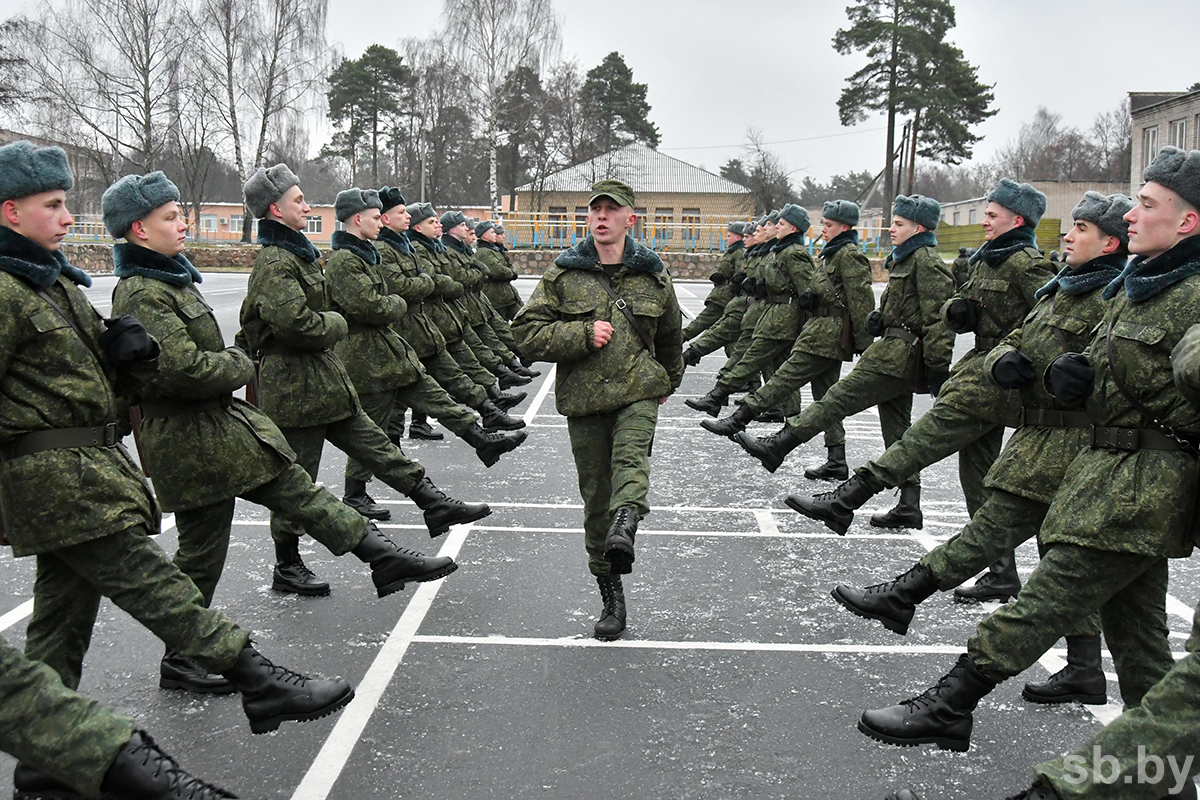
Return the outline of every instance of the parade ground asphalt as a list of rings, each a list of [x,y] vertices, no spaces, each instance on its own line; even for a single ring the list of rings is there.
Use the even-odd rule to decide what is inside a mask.
[[[922,604],[907,637],[842,610],[828,594],[838,582],[865,586],[899,574],[967,521],[954,458],[926,470],[923,477],[924,531],[872,529],[866,517],[893,504],[892,494],[878,495],[858,516],[847,537],[839,537],[785,507],[784,496],[832,489],[801,474],[825,456],[820,438],[799,448],[773,476],[731,442],[700,429],[701,416],[683,402],[710,389],[724,356],[715,353],[687,372],[680,390],[662,406],[654,447],[650,515],[640,524],[634,573],[626,579],[630,627],[619,641],[604,644],[590,637],[601,603],[582,548],[581,506],[564,418],[555,413],[552,365],[545,364],[516,411],[528,422],[528,442],[486,470],[460,440],[402,443],[440,488],[464,500],[489,502],[492,516],[431,541],[413,504],[376,480],[370,490],[394,515],[382,528],[404,546],[455,557],[461,568],[449,577],[376,600],[368,570],[352,556],[338,559],[307,538],[301,547],[308,564],[333,586],[328,598],[303,598],[270,590],[273,555],[265,509],[239,501],[228,564],[214,603],[251,631],[261,651],[280,664],[312,674],[344,676],[356,686],[357,698],[337,715],[252,736],[236,696],[198,697],[157,688],[161,642],[108,601],[102,605],[80,689],[133,717],[190,771],[248,798],[368,800],[378,798],[778,798],[880,800],[893,789],[911,785],[927,799],[1005,797],[1029,785],[1032,765],[1072,749],[1121,712],[1111,658],[1104,656],[1110,679],[1108,706],[1034,706],[1020,699],[1024,681],[1040,681],[1065,664],[1061,642],[1026,674],[1006,682],[979,704],[969,753],[885,746],[865,737],[854,727],[862,710],[895,704],[924,690],[950,669],[978,622],[997,605],[959,605],[944,593]],[[23,645],[35,564],[0,554],[0,630],[11,643]],[[1172,562],[1169,606],[1172,648],[1181,656],[1200,589],[1200,570],[1189,559]],[[231,341],[247,276],[211,273],[202,287]],[[848,460],[858,466],[883,450],[874,409],[846,420]],[[340,495],[345,456],[329,446],[319,480]],[[685,312],[698,313],[709,284],[676,283]],[[107,312],[114,279],[100,277],[88,293]],[[0,797],[10,793],[13,759],[0,755]],[[1036,547],[1030,542],[1017,551],[1023,576],[1036,565]],[[170,514],[157,541],[169,553],[176,549]],[[929,408],[929,397],[917,397],[914,415]],[[750,431],[765,435],[778,427],[754,423]],[[518,287],[526,298],[535,283],[522,278]]]

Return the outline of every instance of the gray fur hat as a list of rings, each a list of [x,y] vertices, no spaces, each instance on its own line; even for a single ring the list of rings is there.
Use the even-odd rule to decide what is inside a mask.
[[[930,231],[936,230],[940,219],[941,210],[940,205],[936,200],[917,194],[911,196],[897,195],[893,203],[892,214],[914,222]]]
[[[429,202],[418,202],[407,205],[406,209],[409,213],[411,217],[410,222],[410,226],[414,226],[427,219],[436,216],[435,208]]]
[[[781,217],[781,213],[782,209],[773,211],[766,215],[765,222],[767,224],[777,224]]]
[[[490,221],[481,221],[475,226],[474,231],[477,237],[482,237],[488,230],[495,230],[496,226],[494,222]]]
[[[743,228],[743,223],[739,221],[734,221],[727,224],[727,232],[742,236]]]
[[[1200,209],[1200,150],[1187,151],[1168,145],[1160,151],[1154,160],[1144,171],[1142,179],[1146,182],[1155,182],[1175,192],[1191,205]]]
[[[858,224],[860,217],[860,207],[855,203],[848,200],[835,200],[824,202],[822,210],[822,217],[837,222],[848,225],[852,227]]]
[[[355,215],[372,208],[382,210],[383,208],[378,191],[371,189],[364,190],[357,188],[351,188],[340,192],[336,197],[334,206],[337,219],[341,222],[345,222]]]
[[[246,206],[257,219],[266,218],[271,204],[277,202],[288,189],[299,184],[299,179],[286,164],[280,163],[268,168],[259,167],[243,186],[243,195]]]
[[[467,221],[467,219],[461,211],[446,211],[441,215],[440,220],[443,228],[447,231]]]
[[[1128,245],[1128,223],[1122,218],[1134,205],[1132,199],[1122,194],[1118,193],[1107,196],[1095,191],[1087,191],[1071,213],[1074,220],[1081,220],[1093,223],[1104,233],[1118,238],[1123,245]]]
[[[996,186],[987,196],[988,202],[994,202],[1023,217],[1026,227],[1036,228],[1046,210],[1047,204],[1046,196],[1028,183],[1019,183],[1007,178],[1002,178]]]
[[[786,221],[795,226],[802,235],[806,234],[811,224],[806,209],[795,204],[787,203],[780,212],[779,217],[781,221]]]
[[[156,209],[169,202],[180,200],[180,194],[176,186],[159,170],[143,176],[135,175],[124,176],[109,187],[102,196],[102,216],[104,225],[113,238],[123,238],[128,233],[133,222],[144,218]]]
[[[0,202],[55,190],[70,190],[74,183],[64,149],[57,147],[39,147],[26,140],[22,140],[0,147]]]
[[[384,186],[378,192],[383,211],[388,211],[397,206],[406,205],[405,199],[400,191],[395,188]]]

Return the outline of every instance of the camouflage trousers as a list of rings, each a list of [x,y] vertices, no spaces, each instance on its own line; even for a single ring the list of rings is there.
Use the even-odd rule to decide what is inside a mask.
[[[750,343],[739,359],[734,363],[732,357],[717,375],[717,385],[730,392],[737,391],[761,373],[765,382],[772,377],[776,369],[786,360],[794,340],[781,340],[752,335]]]
[[[21,761],[76,788],[88,796],[99,796],[101,782],[117,755],[136,729],[134,721],[113,711],[103,704],[65,687],[57,674],[48,665],[28,659],[0,638],[0,749]]]
[[[325,489],[317,486],[307,472],[296,464],[290,464],[282,473],[271,480],[242,494],[244,499],[267,508],[294,524],[338,556],[348,553],[361,541],[366,530],[366,520]],[[174,557],[175,565],[196,584],[203,598],[205,607],[210,606],[226,560],[236,502],[236,497],[208,505],[177,511],[178,549]]]
[[[578,482],[584,505],[584,536],[591,574],[598,576],[611,575],[611,566],[603,553],[606,536],[614,513],[623,506],[636,506],[640,518],[651,511],[647,502],[650,474],[650,459],[659,406],[656,399],[638,401],[610,413],[567,418],[568,431],[578,475]]]
[[[1004,426],[981,419],[968,411],[935,401],[933,406],[910,426],[900,439],[887,446],[885,452],[855,472],[867,478],[873,489],[894,488],[902,484],[911,476],[953,454],[958,452],[959,476],[969,514],[974,515],[985,502],[987,492],[983,483],[987,473],[998,457],[1003,443]]]
[[[1049,505],[994,488],[982,506],[972,514],[970,521],[960,532],[925,555],[919,562],[932,572],[940,591],[948,591],[958,586],[1025,541],[1036,536],[1047,513]],[[1091,614],[1071,628],[1062,630],[1064,636],[1087,636],[1100,634],[1100,620],[1098,614]]]
[[[742,333],[741,321],[746,309],[744,301],[731,308],[727,306],[719,319],[707,330],[700,334],[690,346],[702,355],[706,355],[724,347],[726,351],[727,357],[731,358]],[[748,330],[745,345],[748,346],[752,330]],[[731,306],[735,301],[730,300]]]
[[[696,338],[709,329],[721,319],[725,307],[706,302],[700,313],[685,326],[682,333],[683,339],[686,342]]]
[[[502,363],[507,364],[516,358],[515,354],[498,335],[496,331],[489,322],[485,321],[479,325],[473,327],[474,332],[484,346],[499,359]],[[511,338],[511,329],[508,330]]]
[[[1122,698],[1127,706],[1139,706],[1143,695],[1175,665],[1169,646],[1166,616],[1167,559],[1163,557],[1107,551],[1058,542],[1045,548],[1040,563],[1015,599],[983,620],[968,643],[968,655],[986,677],[998,683],[1031,667],[1066,631],[1080,630],[1084,622],[1098,610],[1106,642],[1113,657]]]
[[[452,339],[447,335],[446,340],[446,351],[459,366],[462,372],[474,383],[485,388],[496,382],[496,377],[490,369],[477,357],[475,349],[464,336]],[[470,336],[478,346],[483,348],[477,337],[472,330]]]
[[[408,458],[399,447],[392,443],[385,432],[362,411],[355,415],[327,425],[298,428],[280,428],[296,455],[296,463],[316,481],[324,444],[327,440],[350,457],[360,461],[386,484],[405,495],[409,494],[424,477],[425,469],[420,463]],[[285,537],[303,536],[304,530],[275,511],[271,516],[271,534],[274,541],[285,541]]]
[[[1062,800],[1157,800],[1179,786],[1180,773],[1186,772],[1193,776],[1200,772],[1197,756],[1200,752],[1200,610],[1198,606],[1191,635],[1186,644],[1187,655],[1173,665],[1169,672],[1142,696],[1140,705],[1126,709],[1123,714],[1071,754],[1035,766],[1035,778],[1051,785]],[[1153,763],[1138,765],[1144,754],[1158,757],[1161,773]],[[1097,755],[1113,760],[1099,762]],[[1139,780],[1139,765],[1142,773],[1147,780]],[[1134,780],[1126,784],[1125,776],[1132,776]]]
[[[811,382],[814,400],[821,400],[841,376],[841,361],[822,357],[803,351],[792,349],[787,358],[762,387],[745,398],[746,406],[757,413],[778,407],[782,408],[786,416],[795,416],[802,408],[800,389]],[[825,429],[824,442],[827,447],[845,444],[845,433],[842,421],[838,418]]]
[[[27,631],[25,655],[54,669],[68,688],[76,689],[80,682],[83,659],[88,649],[101,597],[106,597],[162,640],[169,649],[191,659],[215,674],[231,667],[250,635],[219,611],[205,608],[200,592],[149,536],[146,528],[139,526],[91,541],[37,555],[34,607]]]
[[[495,382],[495,377],[484,370],[490,380],[483,385],[472,379],[448,351],[439,349],[434,355],[420,359],[427,373],[457,402],[470,408],[478,408],[487,398],[486,389]]]
[[[501,344],[516,357],[517,349],[514,336],[513,335],[508,320],[500,314],[489,302],[488,306],[489,310],[489,315],[487,323],[494,335]]]
[[[881,432],[885,447],[890,447],[902,437],[910,426],[913,394],[911,380],[860,369],[852,369],[848,374],[836,382],[821,398],[796,415],[788,418],[786,423],[803,442],[807,442],[832,425],[873,406],[878,406]],[[903,481],[902,485],[920,485],[919,471]]]
[[[496,373],[502,364],[504,359],[486,343],[481,339],[475,328],[465,324],[463,334],[462,341],[482,367],[492,373]]]
[[[428,374],[423,374],[418,381],[403,387],[385,392],[358,395],[363,411],[378,425],[386,431],[390,429],[392,418],[397,415],[402,419],[407,408],[435,418],[455,435],[462,436],[479,418],[455,402],[445,390]],[[348,458],[345,472],[346,478],[370,482],[372,475],[370,469],[354,458]]]

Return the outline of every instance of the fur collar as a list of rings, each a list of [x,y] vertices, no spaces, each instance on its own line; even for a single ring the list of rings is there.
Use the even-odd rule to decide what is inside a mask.
[[[119,279],[136,275],[160,281],[180,287],[185,287],[203,282],[201,275],[182,254],[171,258],[148,248],[128,243],[119,243],[113,247],[114,273]]]
[[[411,253],[411,249],[409,241],[405,233],[397,233],[388,228],[384,227],[381,230],[379,239],[394,248],[402,254],[406,255]]]
[[[772,246],[771,251],[777,253],[782,251],[788,247],[797,244],[804,245],[804,235],[799,231],[797,231],[781,239],[777,239]]]
[[[858,233],[856,229],[851,229],[836,236],[824,245],[819,255],[824,258],[831,258],[841,249],[852,244],[858,246]]]
[[[595,270],[599,269],[599,258],[593,238],[590,234],[579,243],[560,254],[554,261],[555,265],[565,269],[580,269]],[[663,271],[663,264],[658,255],[648,248],[635,242],[630,236],[626,234],[624,246],[623,265],[634,271],[657,274]]]
[[[504,249],[496,243],[489,242],[479,239],[477,246],[478,248],[491,250],[503,253]]]
[[[335,231],[331,238],[332,251],[347,250],[368,264],[376,265],[382,262],[377,249],[372,242],[364,240],[346,231]]]
[[[308,240],[305,235],[273,220],[264,219],[259,219],[257,235],[257,242],[264,247],[279,247],[288,251],[307,262],[311,263],[317,261],[320,257],[320,251]]]
[[[741,240],[739,240],[727,246],[725,252],[728,253],[734,252],[739,249],[744,249],[744,242]]]
[[[1123,287],[1131,301],[1138,302],[1153,298],[1171,286],[1187,278],[1200,273],[1200,234],[1183,240],[1167,251],[1153,258],[1135,257],[1118,277],[1104,289],[1104,299],[1112,299]]]
[[[463,241],[447,234],[443,236],[441,240],[444,246],[448,249],[452,249],[470,258],[475,254],[470,246]]]
[[[897,264],[902,262],[917,250],[923,247],[937,247],[936,237],[932,231],[924,231],[916,234],[894,248],[887,258],[885,264],[885,269],[889,269],[892,264]]]
[[[0,270],[13,274],[42,290],[48,289],[58,278],[60,273],[76,284],[89,287],[93,284],[89,275],[69,264],[61,252],[47,250],[34,242],[6,227],[0,226]]]
[[[1126,256],[1115,254],[1109,254],[1092,260],[1075,269],[1067,265],[1050,281],[1035,292],[1035,298],[1040,299],[1061,290],[1068,296],[1080,295],[1110,283],[1121,271],[1125,264]]]
[[[443,243],[438,239],[432,239],[415,230],[410,230],[408,233],[409,240],[418,242],[422,245],[429,251],[435,254],[444,253],[446,249]]]
[[[991,267],[995,267],[1017,252],[1027,247],[1037,248],[1035,229],[1024,226],[1006,232],[995,239],[984,242],[970,258],[968,264],[973,266],[981,260]]]

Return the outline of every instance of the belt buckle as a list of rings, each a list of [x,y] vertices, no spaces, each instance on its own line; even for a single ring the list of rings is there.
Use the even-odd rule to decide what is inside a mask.
[[[1097,435],[1099,427],[1094,424],[1090,426],[1089,437],[1089,447],[1095,449],[1104,446],[1098,443],[1098,437]]]
[[[622,298],[618,298],[615,303],[615,307],[620,310],[624,311],[627,306],[626,301]]]
[[[1118,442],[1123,449],[1134,450],[1139,449],[1141,429],[1122,429],[1118,434]]]
[[[117,429],[117,423],[111,422],[104,425],[103,432],[103,443],[105,447],[115,447],[119,440]]]

